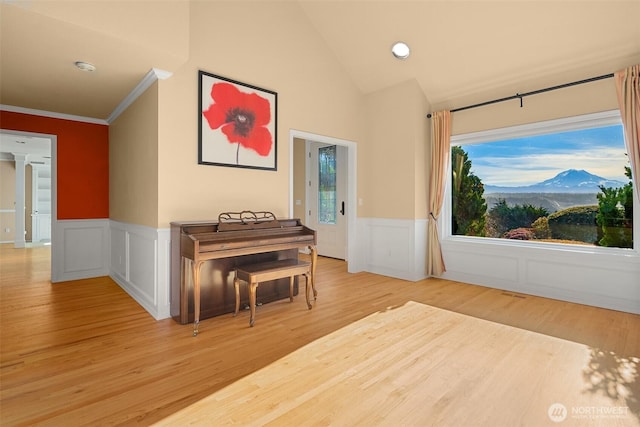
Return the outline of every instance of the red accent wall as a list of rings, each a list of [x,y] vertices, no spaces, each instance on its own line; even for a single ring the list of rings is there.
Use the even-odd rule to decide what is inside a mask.
[[[109,126],[5,111],[0,111],[0,129],[57,135],[57,216],[58,220],[73,219],[93,219],[109,217],[109,159],[108,140]]]

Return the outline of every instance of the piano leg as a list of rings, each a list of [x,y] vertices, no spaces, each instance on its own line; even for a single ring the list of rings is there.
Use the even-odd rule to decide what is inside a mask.
[[[311,283],[313,291],[314,296],[314,300],[317,299],[317,291],[315,285],[315,277],[317,261],[317,251],[315,246],[311,245],[309,247],[311,254]]]
[[[240,300],[240,296],[239,291],[240,281],[237,276],[237,272],[234,278],[235,301],[235,306],[234,317],[238,315],[239,310]]]
[[[191,260],[185,257],[182,257],[181,275],[180,292],[180,319],[181,323],[188,323],[189,303],[189,287],[191,278],[190,273],[192,270]]]
[[[293,302],[294,296],[294,288],[295,276],[291,276],[290,278],[290,282],[289,291],[290,302]]]
[[[194,291],[194,325],[193,336],[197,336],[199,323],[200,311],[201,306],[200,303],[200,273],[203,261],[192,262],[192,272]]]

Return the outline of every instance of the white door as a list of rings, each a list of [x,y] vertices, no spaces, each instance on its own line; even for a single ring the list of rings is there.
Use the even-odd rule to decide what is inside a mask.
[[[31,214],[32,226],[32,243],[51,241],[51,169],[50,165],[44,165],[32,164],[32,210]]]
[[[331,145],[314,142],[307,142],[309,165],[307,169],[308,190],[307,195],[307,224],[317,232],[317,250],[319,255],[340,259],[346,259],[346,226],[347,222],[346,211],[346,192],[347,170],[346,165],[347,151],[346,147],[338,145]]]

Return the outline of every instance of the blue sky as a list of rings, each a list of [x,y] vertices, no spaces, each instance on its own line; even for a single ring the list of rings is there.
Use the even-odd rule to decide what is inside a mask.
[[[605,178],[619,180],[624,182],[628,180],[624,175],[624,166],[629,166],[621,125],[612,126],[506,140],[502,141],[461,146],[472,162],[472,172],[481,179],[485,185],[518,186],[535,184],[550,178],[567,169],[583,169],[591,173]]]

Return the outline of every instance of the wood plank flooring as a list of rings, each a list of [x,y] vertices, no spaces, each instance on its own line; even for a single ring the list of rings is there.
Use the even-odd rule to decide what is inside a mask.
[[[587,381],[583,372],[590,371],[591,350],[588,346],[410,301],[405,304],[372,314],[319,339],[161,421],[157,426],[208,426],[212,425],[269,426],[329,425],[339,427],[364,426],[530,426],[537,427],[553,423],[547,411],[555,403],[564,405],[562,425],[568,427],[584,426],[586,420],[574,413],[573,407],[590,408],[618,408],[619,417],[601,417],[588,420],[591,426],[639,426],[640,422],[627,411],[626,397],[583,392]],[[568,396],[580,395],[580,401],[566,400]],[[632,369],[630,360],[622,369]]]
[[[409,282],[367,273],[348,274],[344,262],[320,257],[317,275],[318,298],[312,310],[307,310],[304,298],[297,296],[292,304],[286,299],[258,307],[255,328],[248,327],[248,312],[242,312],[234,319],[231,314],[201,321],[199,336],[193,338],[190,325],[179,325],[171,319],[156,321],[108,277],[50,284],[50,248],[15,249],[3,243],[0,248],[0,426],[32,425],[74,426],[79,425],[150,425],[324,336],[374,313],[412,301],[586,345],[591,349],[591,388],[583,392],[624,396],[634,420],[640,419],[640,316],[531,296],[515,296],[510,292],[437,279]],[[567,396],[567,403],[580,402],[580,396]],[[554,401],[553,390],[539,390],[547,394]],[[471,409],[462,407],[457,412]]]

